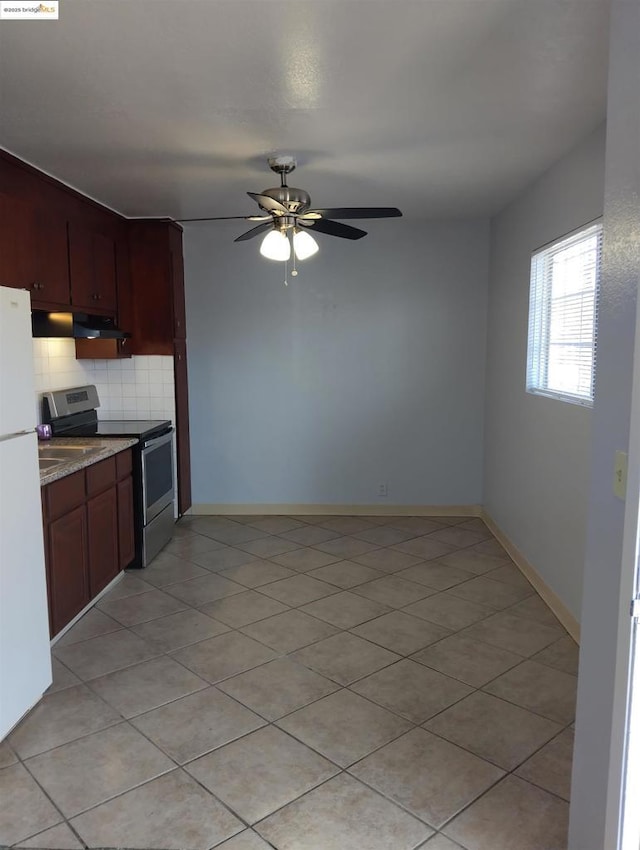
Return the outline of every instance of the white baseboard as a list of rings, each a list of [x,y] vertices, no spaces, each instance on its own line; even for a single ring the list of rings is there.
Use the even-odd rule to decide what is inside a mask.
[[[372,516],[457,516],[480,517],[484,514],[480,505],[439,505],[433,506],[373,504],[364,505],[342,504],[194,504],[188,515],[224,515],[228,516],[239,515],[292,515]]]
[[[580,642],[580,624],[558,596],[546,583],[532,565],[503,532],[487,512],[483,510],[481,516],[491,532],[500,543],[518,568],[548,606],[571,636],[579,644]]]

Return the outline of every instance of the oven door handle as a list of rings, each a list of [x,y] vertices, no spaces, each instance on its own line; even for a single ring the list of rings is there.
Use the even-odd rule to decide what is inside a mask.
[[[172,440],[173,427],[169,431],[158,437],[144,442],[143,445],[143,451],[153,449],[162,444]]]

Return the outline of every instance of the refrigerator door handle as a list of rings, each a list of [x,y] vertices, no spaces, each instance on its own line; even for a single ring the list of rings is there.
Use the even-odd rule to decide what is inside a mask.
[[[8,434],[0,436],[0,442],[6,441],[14,438],[30,434],[35,433],[36,429],[31,427],[30,429],[26,429]]]

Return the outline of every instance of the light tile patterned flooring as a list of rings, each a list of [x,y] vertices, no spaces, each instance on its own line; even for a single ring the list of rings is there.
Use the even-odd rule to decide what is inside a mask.
[[[57,850],[85,847],[280,850],[563,850],[566,838],[578,648],[479,520],[462,518],[326,517],[185,517],[167,549],[145,571],[131,572],[54,647],[55,681],[48,695],[0,747],[0,845]]]

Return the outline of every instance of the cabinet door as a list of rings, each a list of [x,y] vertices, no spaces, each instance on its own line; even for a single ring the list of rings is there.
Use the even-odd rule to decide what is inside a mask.
[[[91,233],[82,223],[75,221],[70,221],[68,225],[69,255],[71,291],[72,304],[76,308],[88,311],[96,305],[92,297],[93,293],[93,277],[91,239]]]
[[[95,231],[83,222],[71,221],[69,225],[69,257],[72,305],[77,309],[89,313],[103,313],[116,314],[116,280],[115,239],[107,234]]]
[[[175,385],[176,419],[177,470],[178,482],[178,512],[181,517],[191,506],[190,442],[189,435],[189,421],[186,342],[176,340],[174,348],[174,375]]]
[[[174,227],[170,227],[170,256],[172,275],[173,314],[174,320],[174,338],[180,340],[186,338],[186,323],[184,277],[182,241],[182,234]]]
[[[32,304],[36,308],[41,306],[45,309],[70,306],[71,300],[68,249],[67,218],[57,211],[43,209],[36,212],[36,226],[35,279],[33,285]]]
[[[131,475],[118,482],[117,489],[118,527],[119,551],[119,569],[125,569],[133,562],[135,555],[134,522],[134,505],[133,482]]]
[[[32,290],[36,275],[35,214],[33,204],[27,200],[2,193],[0,197],[0,285],[5,286]]]
[[[93,270],[94,289],[97,296],[97,306],[102,310],[108,310],[115,313],[117,306],[116,253],[115,239],[111,236],[97,232],[92,234]]]
[[[89,547],[89,586],[91,598],[95,597],[119,572],[118,548],[118,517],[116,487],[112,487],[87,502],[88,531]]]
[[[80,612],[90,601],[88,577],[88,550],[87,517],[83,504],[49,524],[48,545],[50,588],[49,588],[52,613],[51,621],[52,635],[56,634]]]

